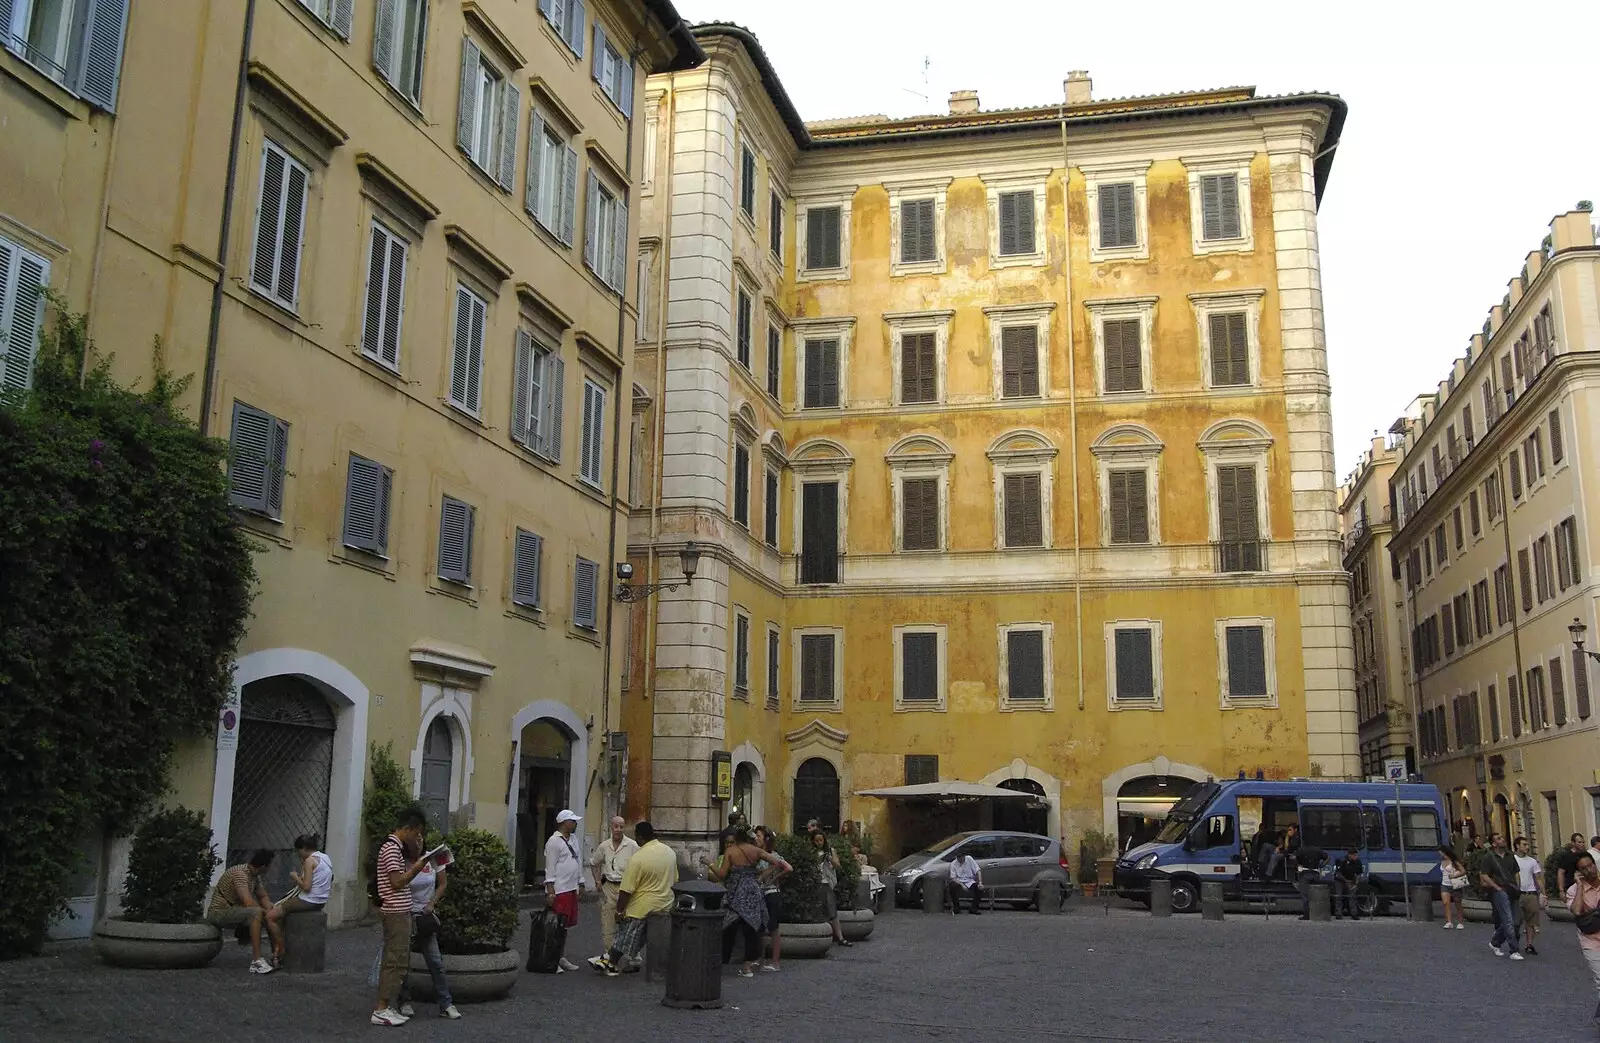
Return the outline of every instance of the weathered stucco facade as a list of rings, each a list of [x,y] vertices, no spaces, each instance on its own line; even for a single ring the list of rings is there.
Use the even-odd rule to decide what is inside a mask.
[[[637,379],[647,394],[635,447],[640,501],[629,522],[629,553],[642,581],[672,581],[684,541],[705,551],[694,581],[633,608],[624,720],[631,739],[627,808],[688,845],[704,842],[732,807],[785,828],[815,812],[893,831],[882,802],[852,794],[919,775],[1017,785],[1040,796],[1042,827],[1060,836],[1119,827],[1119,797],[1148,796],[1138,784],[1261,771],[1271,777],[1358,774],[1348,591],[1340,560],[1315,212],[1345,108],[1327,95],[1258,100],[1249,89],[1113,102],[1091,102],[1087,77],[1073,74],[1067,105],[984,113],[958,91],[949,116],[801,123],[754,37],[734,26],[699,26],[705,65],[647,81],[641,269],[650,291],[642,304]],[[1227,646],[1241,636],[1263,651],[1256,687],[1226,681]],[[711,755],[733,752],[737,795],[727,804],[711,799]],[[1226,180],[1239,208],[1217,227],[1209,193]],[[1218,324],[1234,338],[1233,370],[1211,355]],[[1111,664],[1124,640],[1128,675],[1119,687]]]

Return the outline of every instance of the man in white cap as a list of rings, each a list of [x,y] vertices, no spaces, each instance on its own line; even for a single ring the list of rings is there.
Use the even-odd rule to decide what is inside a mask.
[[[577,924],[578,918],[582,865],[577,846],[572,838],[580,819],[571,809],[562,809],[556,817],[556,829],[545,845],[545,888],[549,901],[549,908],[560,916],[569,930]],[[577,970],[578,966],[565,958],[564,950],[558,962],[558,973]]]

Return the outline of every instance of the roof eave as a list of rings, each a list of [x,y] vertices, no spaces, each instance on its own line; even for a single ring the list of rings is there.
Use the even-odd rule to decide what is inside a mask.
[[[661,73],[681,71],[696,67],[705,62],[706,56],[688,23],[682,19],[671,0],[644,0],[645,9],[661,23],[673,48],[673,58],[664,65],[650,69],[651,73]]]
[[[698,39],[713,36],[726,36],[735,39],[746,49],[759,74],[764,88],[798,149],[812,148],[813,141],[809,131],[789,96],[764,50],[754,34],[742,27],[731,23],[702,23],[690,27],[690,32]]]

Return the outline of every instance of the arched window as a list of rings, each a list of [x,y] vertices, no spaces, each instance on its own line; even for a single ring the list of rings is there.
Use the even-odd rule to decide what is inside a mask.
[[[840,822],[840,783],[833,764],[821,758],[811,758],[802,763],[797,770],[794,782],[794,808],[793,831],[802,834],[808,821],[815,817],[824,830],[837,833]]]
[[[1002,800],[994,802],[994,826],[996,830],[1020,832],[1047,835],[1049,808],[1043,785],[1029,778],[1010,778],[996,783],[1001,788],[1029,794],[1035,799],[1027,801],[1017,800]]]

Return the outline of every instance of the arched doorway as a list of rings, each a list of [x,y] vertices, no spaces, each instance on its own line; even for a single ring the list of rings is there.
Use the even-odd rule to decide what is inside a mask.
[[[1049,806],[1043,785],[1033,780],[1025,778],[1012,778],[999,781],[996,785],[1002,788],[1032,795],[1033,799],[1027,801],[1017,800],[994,800],[993,829],[1047,835]]]
[[[1493,799],[1498,821],[1498,831],[1507,838],[1508,846],[1515,834],[1512,830],[1509,804],[1504,794],[1496,794]]]
[[[732,799],[729,803],[727,810],[730,819],[736,813],[744,815],[747,825],[753,826],[759,824],[760,810],[754,807],[755,775],[751,764],[745,762],[737,765],[734,774]]]
[[[540,881],[545,868],[543,845],[555,830],[556,816],[561,810],[572,806],[573,736],[560,724],[547,717],[530,722],[522,731],[519,747],[520,756],[517,804],[517,852],[520,871],[525,885],[532,885]]]
[[[429,825],[442,833],[449,831],[450,798],[453,774],[453,737],[451,733],[450,718],[442,715],[435,718],[430,724],[425,737],[420,775],[419,797],[428,818]]]
[[[300,834],[313,832],[327,838],[330,792],[334,753],[335,716],[315,686],[297,677],[279,676],[248,683],[241,692],[240,722],[229,823],[227,865],[243,863],[255,849],[266,848],[277,855],[264,881],[270,894],[283,894],[291,885],[293,841]]]
[[[1189,785],[1188,781],[1164,775],[1131,778],[1119,787],[1117,795],[1117,815],[1118,851],[1124,851],[1153,839],[1160,830],[1171,807]]]
[[[822,758],[811,758],[799,765],[794,781],[793,832],[802,833],[809,819],[816,818],[824,830],[837,833],[840,823],[840,787],[838,775],[832,763]]]
[[[1525,836],[1529,841],[1531,850],[1536,852],[1542,850],[1539,845],[1537,825],[1533,810],[1533,805],[1530,793],[1519,783],[1517,795],[1517,811],[1519,822],[1519,835]],[[1514,835],[1507,839],[1514,842]]]

